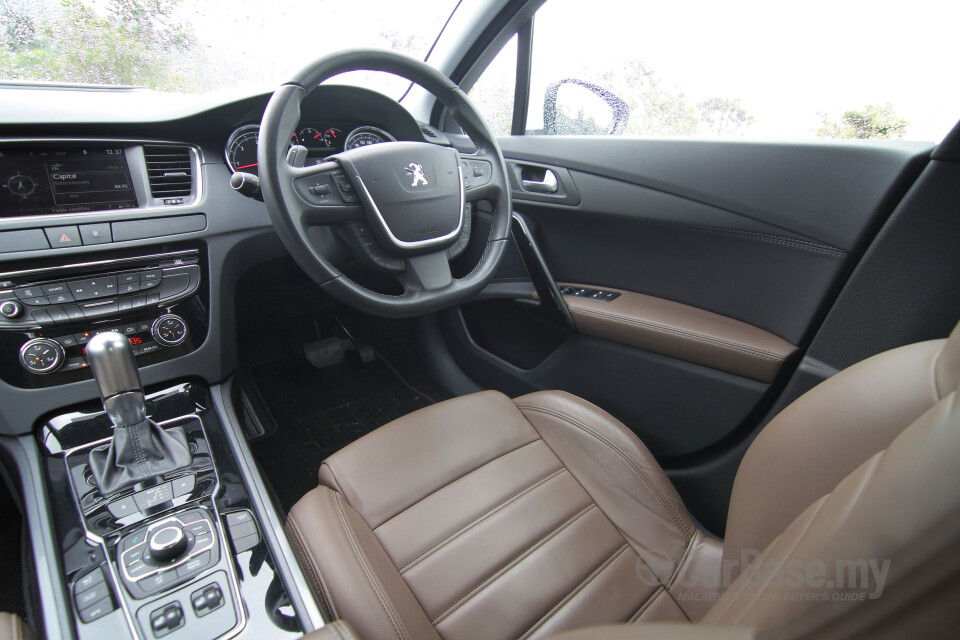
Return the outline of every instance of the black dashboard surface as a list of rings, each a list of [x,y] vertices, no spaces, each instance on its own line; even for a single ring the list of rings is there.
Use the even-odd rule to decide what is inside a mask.
[[[6,211],[0,218],[0,232],[58,226],[112,224],[129,220],[169,219],[169,215],[205,215],[206,228],[156,239],[114,241],[108,245],[63,246],[59,248],[0,253],[0,273],[10,273],[56,263],[79,264],[133,254],[159,251],[181,242],[204,244],[208,260],[203,278],[209,286],[209,332],[199,348],[181,357],[149,366],[140,371],[146,386],[197,376],[212,384],[226,379],[236,368],[236,339],[233,321],[237,282],[243,273],[256,265],[285,255],[263,203],[244,197],[229,187],[230,174],[224,149],[231,132],[242,126],[258,124],[271,94],[182,96],[124,89],[84,90],[52,87],[36,88],[0,86],[0,145],[35,148],[67,140],[106,149],[114,143],[176,142],[195,148],[199,157],[200,191],[195,199],[177,207],[146,206],[141,196],[139,208],[121,208],[39,215],[37,211]],[[379,93],[353,86],[324,85],[311,92],[301,105],[303,127],[320,124],[377,127],[399,140],[427,141],[418,122],[397,102]],[[92,379],[64,384],[55,389],[22,389],[0,382],[0,435],[29,433],[43,416],[65,407],[93,400],[99,396]]]

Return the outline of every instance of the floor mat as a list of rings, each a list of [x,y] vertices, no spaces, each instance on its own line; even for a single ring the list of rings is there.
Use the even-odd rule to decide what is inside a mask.
[[[268,435],[252,440],[250,446],[285,511],[317,484],[317,472],[323,459],[381,425],[432,403],[430,399],[410,388],[381,360],[363,365],[351,357],[335,366],[318,371],[301,357],[283,359],[253,366],[249,371],[250,388],[260,412],[269,414]]]

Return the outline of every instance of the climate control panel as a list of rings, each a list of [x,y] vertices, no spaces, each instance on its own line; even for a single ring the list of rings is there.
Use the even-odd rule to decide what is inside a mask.
[[[189,328],[186,320],[175,314],[164,314],[154,320],[147,320],[121,325],[112,325],[90,330],[49,337],[37,337],[28,340],[20,349],[20,365],[31,374],[42,375],[87,368],[84,346],[94,335],[107,331],[112,331],[126,335],[131,342],[134,355],[139,356],[151,354],[165,348],[175,347],[185,343],[189,334]]]
[[[205,257],[202,249],[184,249],[165,253],[130,255],[113,259],[91,260],[82,264],[64,262],[0,274],[0,379],[16,386],[29,388],[48,387],[80,380],[91,375],[86,361],[85,346],[91,337],[105,331],[115,331],[129,338],[140,366],[146,366],[189,353],[203,342],[207,329],[207,288],[201,276],[205,267]]]

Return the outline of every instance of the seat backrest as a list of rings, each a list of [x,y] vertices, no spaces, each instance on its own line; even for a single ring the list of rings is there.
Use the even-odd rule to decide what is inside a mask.
[[[863,599],[908,575],[960,540],[960,475],[955,460],[960,458],[960,401],[956,400],[960,374],[960,324],[947,339],[911,345],[880,354],[843,371],[801,397],[772,420],[748,450],[735,480],[724,547],[723,584],[729,588],[703,621],[746,624],[762,629],[794,619],[804,611],[835,612],[845,607],[834,593],[844,587],[830,582],[839,561],[842,571],[873,571],[873,591],[864,591]],[[809,573],[812,563],[827,572],[824,581]],[[958,571],[954,566],[940,558],[938,570]],[[949,560],[960,566],[960,554],[952,552]],[[829,600],[822,608],[810,609],[819,600]]]

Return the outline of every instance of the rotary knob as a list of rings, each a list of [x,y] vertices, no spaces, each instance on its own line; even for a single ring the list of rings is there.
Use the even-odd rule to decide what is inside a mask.
[[[160,563],[168,562],[181,556],[187,547],[187,539],[183,530],[178,524],[170,523],[151,532],[148,542],[149,557]]]
[[[6,318],[11,319],[18,317],[22,312],[22,307],[18,301],[14,300],[7,300],[0,303],[0,315]]]
[[[25,343],[20,350],[20,361],[23,367],[34,374],[47,374],[56,371],[62,364],[64,360],[64,351],[60,344],[47,338],[34,338]]]
[[[172,314],[166,314],[158,318],[153,324],[151,328],[151,333],[154,339],[163,346],[170,347],[180,345],[186,340],[189,331],[186,322],[179,316]]]

